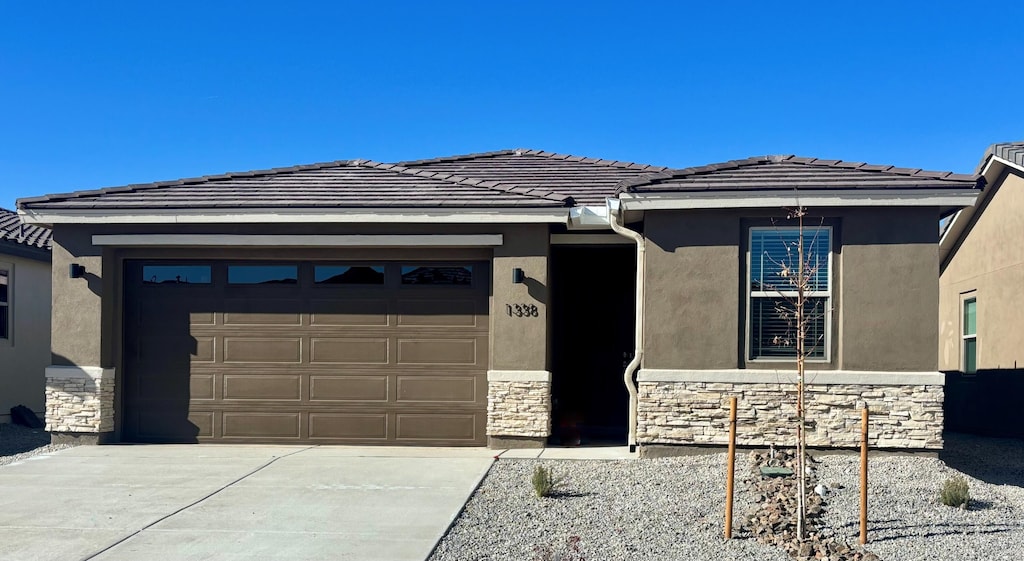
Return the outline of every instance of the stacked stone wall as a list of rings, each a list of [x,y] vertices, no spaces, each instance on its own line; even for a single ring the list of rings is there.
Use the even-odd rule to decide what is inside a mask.
[[[761,383],[665,382],[640,382],[639,388],[637,439],[639,444],[728,444],[729,397],[738,397],[737,444],[755,446],[792,446],[796,440],[796,384]],[[869,443],[871,447],[902,449],[942,449],[944,391],[941,385],[810,384],[805,387],[808,423],[807,444],[816,447],[854,447],[860,444],[861,408],[866,404],[869,409]]]
[[[46,376],[46,430],[52,432],[93,433],[109,432],[114,430],[113,406],[114,396],[114,376],[89,376],[78,373],[69,377],[53,376]]]
[[[550,383],[545,381],[490,381],[488,385],[488,409],[487,432],[489,436],[542,438],[551,435],[551,400]]]

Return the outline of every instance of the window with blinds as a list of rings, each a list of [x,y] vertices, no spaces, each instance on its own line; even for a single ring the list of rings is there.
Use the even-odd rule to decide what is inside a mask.
[[[9,312],[10,300],[10,275],[8,270],[0,269],[0,339],[10,339],[10,327],[9,322],[10,316]]]
[[[798,228],[771,228],[750,228],[749,263],[749,313],[748,355],[750,359],[772,359],[789,360],[797,357],[797,334],[796,307],[800,274],[800,232]],[[827,359],[830,334],[832,298],[831,291],[831,227],[804,227],[803,235],[804,319],[806,324],[804,343],[805,357],[813,359]]]

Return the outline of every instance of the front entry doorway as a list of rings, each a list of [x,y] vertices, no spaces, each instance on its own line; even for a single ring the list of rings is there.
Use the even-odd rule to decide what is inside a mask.
[[[625,445],[628,437],[628,394],[623,381],[623,370],[632,357],[634,346],[635,304],[635,248],[631,245],[590,246],[585,245],[552,246],[551,267],[553,347],[552,355],[552,445]]]

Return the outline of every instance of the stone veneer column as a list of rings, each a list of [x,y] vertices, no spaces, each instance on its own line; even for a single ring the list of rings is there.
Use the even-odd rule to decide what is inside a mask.
[[[52,366],[46,368],[46,430],[51,432],[52,442],[58,442],[72,440],[96,443],[104,440],[114,429],[113,407],[115,382],[113,369],[106,369],[94,367]]]
[[[647,371],[640,376],[639,392],[638,442],[642,445],[725,445],[728,437],[728,397],[738,397],[737,444],[752,446],[792,446],[795,442],[796,389],[792,372],[728,371],[705,373],[698,371]],[[919,450],[937,450],[942,448],[944,386],[941,373],[921,373],[841,372],[809,372],[806,393],[808,428],[808,445],[818,447],[854,447],[860,444],[860,409],[866,404],[870,410],[869,445],[880,448]]]
[[[487,429],[489,448],[524,448],[543,447],[551,431],[551,373],[546,371],[488,371],[488,406]]]

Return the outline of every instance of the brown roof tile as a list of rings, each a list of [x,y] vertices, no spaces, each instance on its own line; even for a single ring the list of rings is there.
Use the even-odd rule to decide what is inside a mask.
[[[363,160],[351,160],[248,172],[230,173],[185,179],[20,199],[19,208],[46,209],[243,208],[368,208],[384,206],[398,208],[473,207],[496,208],[563,207],[572,205],[571,198],[533,190],[514,190],[476,178],[468,178],[448,172],[437,172]]]
[[[49,250],[51,246],[52,231],[48,228],[34,225],[25,224],[16,212],[0,208],[0,242],[16,244],[40,249]]]
[[[571,197],[579,204],[587,205],[602,204],[607,197],[614,197],[617,185],[624,180],[635,178],[647,173],[670,169],[664,167],[594,158],[529,149],[511,149],[404,162],[399,164],[412,168],[456,173],[460,175],[487,179],[504,188],[537,188],[557,196]]]
[[[926,171],[913,168],[897,168],[893,166],[819,159],[788,155],[756,157],[697,167],[665,171],[623,181],[618,185],[618,191],[631,193],[660,192],[821,189],[903,189],[982,188],[984,180],[978,176]]]

